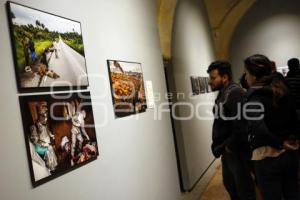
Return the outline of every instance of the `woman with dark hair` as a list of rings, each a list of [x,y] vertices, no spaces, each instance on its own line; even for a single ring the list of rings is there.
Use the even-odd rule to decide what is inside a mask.
[[[246,81],[249,88],[246,94],[246,109],[245,116],[248,121],[248,129],[249,133],[248,140],[252,150],[252,158],[254,165],[256,179],[264,200],[280,200],[283,198],[286,200],[299,200],[297,180],[298,164],[297,150],[299,147],[298,141],[299,135],[296,113],[287,89],[284,83],[276,80],[272,72],[272,62],[266,56],[257,54],[247,58],[244,62],[246,75],[245,76]]]
[[[243,73],[239,80],[239,83],[241,87],[245,90],[249,89],[249,87],[245,78],[246,74],[247,73]]]

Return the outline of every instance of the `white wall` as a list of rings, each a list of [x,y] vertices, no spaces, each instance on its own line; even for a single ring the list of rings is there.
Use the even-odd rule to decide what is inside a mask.
[[[111,97],[106,59],[114,59],[141,62],[143,67],[144,79],[153,81],[154,92],[165,93],[166,89],[158,35],[156,15],[156,1],[126,0],[92,0],[88,1],[60,0],[43,1],[37,0],[15,0],[20,3],[81,22],[90,84],[89,89],[93,97],[95,122],[99,124],[106,121],[105,125],[96,127],[100,155],[97,160],[35,188],[31,186],[29,167],[27,159],[15,78],[12,54],[5,8],[5,0],[0,0],[0,39],[1,51],[0,58],[1,110],[0,125],[1,129],[0,152],[1,161],[0,168],[0,200],[7,200],[39,199],[48,200],[58,199],[73,200],[91,199],[112,200],[122,199],[129,200],[175,200],[181,198],[169,113],[162,114],[162,120],[154,120],[155,111],[149,108],[145,113],[116,120],[114,116]],[[93,78],[92,75],[99,75],[103,78]],[[106,110],[97,104],[104,104]]]
[[[300,57],[300,1],[296,0],[258,0],[242,19],[237,28],[233,36],[230,49],[230,56],[234,69],[235,80],[240,76],[243,71],[243,60],[247,57],[253,54],[258,53],[267,55],[271,59],[275,61],[278,67],[287,66],[287,60],[293,57]]]
[[[190,76],[209,76],[206,72],[208,66],[214,59],[214,53],[211,35],[208,23],[208,19],[203,1],[195,0],[179,0],[178,3],[174,23],[172,49],[173,67],[176,92],[185,94],[185,99],[178,101],[191,103],[193,108],[202,103],[206,103],[211,105],[202,106],[196,111],[202,116],[208,117],[211,112],[215,97],[215,93],[203,94],[190,98],[192,92]],[[206,120],[196,118],[196,113],[193,118],[189,120],[181,120],[177,121],[176,132],[182,174],[185,189],[191,189],[213,160],[213,157],[210,150],[211,138],[212,119]],[[179,106],[179,113],[180,117],[188,116],[192,112],[190,108],[186,106]]]

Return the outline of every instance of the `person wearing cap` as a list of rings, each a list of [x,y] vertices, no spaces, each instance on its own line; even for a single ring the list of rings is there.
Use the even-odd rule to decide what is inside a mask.
[[[45,162],[47,167],[50,171],[54,171],[55,170],[57,165],[58,165],[57,161],[57,157],[54,150],[53,146],[51,144],[51,139],[55,140],[54,139],[54,135],[51,132],[48,127],[48,110],[46,106],[42,104],[37,106],[37,110],[38,118],[35,124],[30,127],[31,135],[31,140],[35,146],[35,150],[41,157]]]
[[[86,116],[86,114],[84,110],[83,111],[77,112],[76,112],[72,118],[72,127],[71,131],[72,135],[71,154],[72,157],[71,162],[72,167],[77,159],[76,155],[75,157],[76,148],[77,140],[78,142],[78,150],[81,152],[82,149],[83,139],[82,135],[84,135],[87,140],[89,141],[90,139],[86,131],[85,132],[84,123],[85,125],[84,119]]]

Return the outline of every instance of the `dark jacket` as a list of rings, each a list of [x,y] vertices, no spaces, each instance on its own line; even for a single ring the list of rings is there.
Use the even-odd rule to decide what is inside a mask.
[[[249,138],[248,136],[249,143],[252,149],[254,149],[263,146],[271,146],[278,149],[282,148],[283,141],[288,139],[292,139],[294,140],[299,138],[299,134],[297,122],[297,117],[295,109],[290,95],[286,93],[275,101],[274,95],[271,86],[257,86],[249,89],[246,94],[246,103],[261,103],[262,107],[258,105],[251,105],[247,106],[247,109],[254,109],[246,114],[250,118],[262,116],[260,119],[248,119],[248,130]]]
[[[225,146],[232,151],[240,151],[244,150],[245,144],[247,136],[247,129],[246,123],[241,117],[240,113],[243,102],[244,91],[240,88],[238,84],[231,82],[228,86],[220,91],[215,101],[215,106],[213,112],[215,117],[213,125],[212,139],[212,143],[211,148],[214,155],[217,158],[221,156],[225,150]]]
[[[287,85],[289,88],[290,92],[293,97],[293,101],[294,99],[296,109],[299,109],[300,111],[300,73],[298,74],[287,76],[285,80]]]

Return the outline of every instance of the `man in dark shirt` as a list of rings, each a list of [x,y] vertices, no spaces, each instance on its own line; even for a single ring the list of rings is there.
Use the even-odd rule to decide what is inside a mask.
[[[232,80],[231,64],[225,61],[216,61],[211,63],[207,71],[209,73],[210,79],[209,83],[213,91],[220,91],[215,101],[214,111],[213,109],[215,119],[213,124],[212,143],[212,151],[215,157],[217,158],[221,156],[223,181],[224,185],[232,200],[254,200],[255,198],[254,184],[250,172],[249,160],[250,155],[246,145],[247,137],[247,123],[242,116],[242,107],[244,91],[236,84]]]
[[[294,103],[297,114],[298,126],[299,129],[300,125],[300,81],[300,66],[299,59],[295,58],[290,58],[292,59],[289,59],[287,64],[288,64],[289,71],[286,77],[285,76],[285,81],[289,89],[290,93],[293,98]],[[298,170],[300,175],[300,152],[299,154],[298,160],[299,162],[299,168]],[[299,192],[300,190],[300,176],[299,174],[298,178]]]
[[[289,71],[286,77],[286,83],[289,88],[291,95],[292,95],[295,102],[295,106],[298,111],[299,115],[300,113],[300,66],[299,61],[297,58],[293,58],[288,61],[288,63]]]

